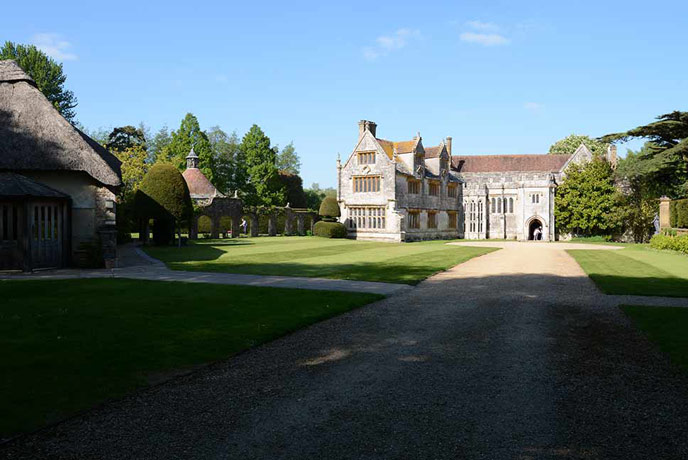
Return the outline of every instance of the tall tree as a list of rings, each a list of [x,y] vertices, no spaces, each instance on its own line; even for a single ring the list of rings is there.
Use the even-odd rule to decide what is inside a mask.
[[[134,144],[122,149],[116,149],[111,152],[122,162],[121,168],[122,172],[122,176],[123,188],[121,192],[121,199],[125,200],[129,198],[130,194],[136,190],[140,184],[147,171],[149,166],[146,161],[147,157],[147,152],[142,144]]]
[[[223,192],[228,193],[244,189],[247,181],[248,175],[247,166],[240,147],[240,142],[235,131],[229,137],[220,127],[216,126],[210,128],[207,133],[213,154],[214,173],[215,183],[216,187]]]
[[[169,130],[167,126],[163,126],[156,134],[149,139],[148,157],[147,162],[152,164],[156,162],[159,156],[162,158],[164,156],[163,151],[168,147],[172,140]]]
[[[278,206],[286,204],[284,187],[280,180],[276,164],[277,154],[274,148],[270,144],[270,139],[265,134],[260,127],[254,124],[244,136],[240,145],[240,149],[245,158],[249,178],[245,190],[245,200],[249,205]]]
[[[572,134],[554,143],[549,150],[549,154],[565,154],[569,155],[573,154],[582,142],[589,149],[594,156],[602,158],[606,155],[608,146],[609,144],[585,135],[580,135]]]
[[[145,152],[147,149],[147,139],[143,127],[136,128],[136,127],[130,125],[114,128],[108,136],[108,141],[106,145],[107,149],[113,152],[123,151],[131,148],[138,147]]]
[[[38,88],[62,115],[65,119],[75,124],[75,113],[73,109],[77,106],[77,100],[72,91],[66,90],[64,86],[66,79],[62,66],[33,45],[22,45],[7,41],[0,50],[0,60],[13,59],[35,82]]]
[[[168,161],[174,165],[180,170],[184,170],[186,163],[186,157],[189,153],[192,147],[199,158],[199,168],[212,183],[213,181],[213,154],[210,142],[205,132],[201,130],[198,120],[193,114],[188,113],[182,121],[178,130],[172,133],[170,143],[162,150],[160,159],[164,161]]]
[[[602,158],[596,158],[584,165],[572,164],[567,168],[565,177],[556,192],[555,211],[555,218],[559,229],[571,232],[577,235],[590,236],[611,235],[619,231],[620,225],[618,208],[619,202],[619,195],[614,183],[613,172],[610,164]]]
[[[286,172],[290,174],[296,175],[300,174],[300,170],[301,164],[299,156],[295,150],[294,146],[292,141],[286,146],[281,150],[277,158],[277,166],[280,171]]]
[[[657,121],[620,133],[609,134],[600,138],[605,142],[624,142],[633,138],[644,138],[650,141],[639,153],[636,167],[644,169],[645,173],[657,184],[665,184],[664,193],[675,198],[688,193],[688,112],[675,111],[657,117]]]

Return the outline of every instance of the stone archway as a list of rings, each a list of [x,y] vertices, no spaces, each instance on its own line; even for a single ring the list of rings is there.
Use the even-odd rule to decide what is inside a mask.
[[[528,232],[528,240],[541,240],[545,239],[543,220],[538,217],[533,217],[535,218],[531,218],[527,226]],[[536,230],[539,229],[540,231],[539,236],[538,234],[536,238]]]

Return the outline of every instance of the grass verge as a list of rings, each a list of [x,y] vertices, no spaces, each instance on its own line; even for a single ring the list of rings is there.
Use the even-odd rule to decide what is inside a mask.
[[[3,354],[0,369],[0,439],[34,429],[109,399],[118,397],[202,364],[222,359],[306,326],[382,298],[373,294],[201,284],[115,279],[94,279],[88,280],[32,281],[0,281],[0,346]]]

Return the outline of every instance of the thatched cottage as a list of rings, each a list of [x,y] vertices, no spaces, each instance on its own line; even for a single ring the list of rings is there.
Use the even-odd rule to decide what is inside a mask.
[[[0,61],[0,270],[49,268],[71,266],[102,252],[108,264],[115,263],[115,195],[121,184],[120,162],[117,158],[66,120],[38,89],[34,81],[12,60]]]

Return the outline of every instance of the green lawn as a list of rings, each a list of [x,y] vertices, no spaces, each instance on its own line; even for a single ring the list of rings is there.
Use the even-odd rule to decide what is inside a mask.
[[[651,341],[657,344],[662,351],[668,354],[673,362],[688,372],[688,308],[672,307],[626,306],[622,306],[623,311],[630,317],[635,325],[646,334]]]
[[[645,245],[631,245],[621,250],[612,251],[596,250],[572,250],[568,251],[577,261],[583,269],[605,294],[618,294],[681,297],[688,297],[688,258],[684,255],[652,249]]]
[[[200,240],[180,249],[173,247],[146,247],[148,254],[165,262],[171,269],[196,271],[270,275],[317,277],[415,284],[433,274],[497,249],[491,248],[448,246],[445,241],[433,241],[413,243],[386,243],[312,237],[259,237],[230,240]]]
[[[0,439],[39,427],[111,398],[121,396],[137,388],[161,381],[202,364],[218,360],[316,322],[380,299],[380,295],[253,287],[112,279],[33,281],[0,281],[0,349],[2,353],[0,366]]]

